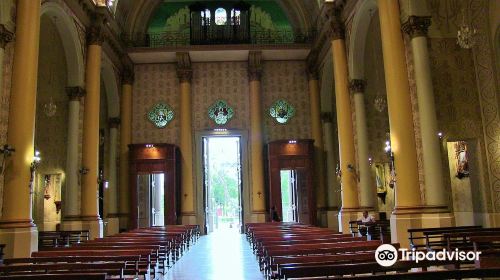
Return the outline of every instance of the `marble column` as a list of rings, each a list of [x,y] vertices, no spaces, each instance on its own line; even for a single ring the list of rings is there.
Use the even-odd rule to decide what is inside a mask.
[[[29,257],[32,251],[37,250],[38,242],[37,228],[32,219],[32,205],[35,170],[31,168],[34,161],[34,144],[37,80],[40,24],[40,10],[41,4],[40,0],[18,0],[17,4],[16,27],[16,40],[13,61],[9,116],[7,139],[7,144],[15,149],[11,156],[7,158],[4,179],[2,216],[0,222],[0,243],[6,244],[4,252],[6,258],[19,257]]]
[[[84,107],[83,136],[82,147],[82,170],[84,170],[82,176],[81,205],[81,212],[82,228],[90,231],[90,235],[92,239],[103,236],[103,224],[99,212],[98,196],[99,148],[99,126],[100,94],[101,62],[103,37],[101,25],[94,25],[89,30],[87,37],[88,49],[87,47],[86,84],[86,93]]]
[[[405,48],[401,31],[400,14],[398,1],[390,0],[378,0],[381,36],[384,64],[391,139],[391,146],[394,158],[396,176],[395,207],[391,217],[391,230],[392,242],[400,242],[402,248],[408,248],[407,228],[421,227],[421,196],[419,187],[417,157],[411,102],[407,68],[405,56]]]
[[[338,229],[338,223],[339,203],[340,199],[339,194],[340,190],[336,174],[335,175],[336,170],[337,160],[334,141],[334,137],[335,129],[332,118],[332,113],[328,112],[326,113],[322,113],[321,117],[323,126],[324,146],[326,161],[326,172],[325,172],[327,180],[326,188],[327,194],[327,228]]]
[[[120,119],[115,117],[109,119],[109,148],[108,187],[106,191],[105,198],[105,206],[107,210],[107,215],[106,219],[107,223],[106,231],[106,235],[111,235],[119,233],[119,226],[118,203],[117,180],[117,142]]]
[[[179,106],[180,138],[179,145],[181,157],[181,218],[183,224],[196,224],[196,215],[194,209],[194,182],[193,178],[194,174],[193,169],[193,142],[192,119],[192,100],[191,91],[192,71],[189,53],[177,53],[177,72],[179,80],[180,96]]]
[[[410,16],[407,21],[403,24],[403,30],[410,36],[413,58],[419,110],[420,127],[422,140],[422,148],[424,168],[425,188],[425,201],[428,206],[447,206],[447,199],[443,179],[440,142],[438,136],[438,128],[433,88],[427,42],[427,32],[431,22],[431,17],[426,17]]]
[[[119,185],[118,189],[119,193],[119,225],[120,229],[127,229],[129,225],[130,202],[129,204],[130,197],[129,180],[129,156],[128,145],[132,143],[132,98],[134,78],[134,72],[132,67],[125,67],[122,73],[122,92],[120,110],[120,148]]]
[[[61,230],[71,230],[81,228],[80,216],[79,185],[79,179],[80,175],[79,170],[79,130],[80,104],[81,100],[85,95],[85,90],[81,87],[76,86],[74,87],[67,87],[66,91],[69,97],[68,112],[67,156],[66,165],[66,175],[65,196],[62,202],[63,220],[61,224]]]
[[[263,127],[262,112],[262,100],[261,85],[262,67],[261,63],[262,57],[262,52],[249,52],[248,66],[250,105],[250,131],[249,136],[250,156],[252,203],[252,222],[265,222],[265,207],[264,172],[264,160],[263,156],[264,150]]]
[[[317,62],[317,57],[312,53],[309,58],[307,70],[309,90],[310,109],[311,119],[311,130],[312,138],[314,141],[314,163],[316,175],[315,178],[315,182],[316,202],[318,214],[317,219],[319,225],[323,226],[327,226],[326,207],[327,194],[325,188],[325,176],[323,134],[321,120],[321,99],[319,85],[319,77],[316,66]]]
[[[339,144],[341,181],[341,188],[342,206],[339,215],[339,230],[345,233],[349,233],[349,221],[357,219],[359,207],[357,180],[357,174],[355,156],[355,148],[352,122],[352,114],[349,90],[347,58],[345,44],[344,25],[340,18],[340,10],[334,9],[331,16],[332,34],[332,46],[336,104],[337,120]]]
[[[365,109],[364,92],[366,83],[364,80],[356,79],[350,80],[350,88],[354,98],[354,102],[356,121],[357,144],[358,148],[357,152],[358,158],[358,167],[360,208],[370,211],[374,211],[376,207],[376,192],[375,183],[371,181],[368,149],[368,143],[367,122]]]

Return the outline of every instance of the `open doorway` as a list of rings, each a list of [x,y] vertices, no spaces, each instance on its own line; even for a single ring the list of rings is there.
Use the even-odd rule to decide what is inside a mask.
[[[238,233],[242,233],[242,221],[243,213],[241,192],[242,194],[241,165],[241,138],[234,136],[209,136],[202,137],[203,143],[203,180],[205,219],[205,232],[210,233],[223,230]]]
[[[147,174],[140,174],[137,176],[138,196],[139,200],[138,215],[138,221],[139,227],[164,226],[165,207],[164,190],[165,177],[164,173],[149,173]]]
[[[283,213],[282,222],[298,222],[297,199],[296,174],[296,170],[280,170],[281,185],[281,189],[282,215]]]

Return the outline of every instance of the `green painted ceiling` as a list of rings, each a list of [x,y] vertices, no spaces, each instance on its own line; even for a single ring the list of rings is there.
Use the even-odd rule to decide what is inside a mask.
[[[159,5],[149,24],[148,31],[151,32],[158,32],[164,30],[167,19],[176,14],[179,10],[196,2],[202,2],[208,6],[212,6],[216,7],[219,3],[235,2],[237,1],[194,1],[179,0],[175,1],[166,1]],[[259,8],[270,16],[274,25],[279,28],[291,29],[291,26],[287,17],[279,5],[273,0],[250,0],[245,2],[249,4],[254,8]]]

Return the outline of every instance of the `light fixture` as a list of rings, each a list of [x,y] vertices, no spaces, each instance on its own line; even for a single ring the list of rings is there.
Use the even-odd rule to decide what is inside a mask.
[[[469,8],[463,7],[462,12],[462,22],[457,32],[457,44],[462,48],[467,49],[471,49],[475,44],[476,43],[475,38],[477,31],[474,26],[470,25],[466,23],[466,11],[470,9],[467,9]]]
[[[385,96],[381,95],[377,88],[380,85],[379,80],[379,67],[376,60],[377,56],[376,55],[376,45],[377,47],[376,43],[372,48],[372,54],[373,66],[375,70],[375,78],[374,89],[375,91],[374,106],[377,111],[381,113],[385,110],[387,106],[387,102]],[[370,8],[369,14],[370,12],[370,18],[372,18],[374,14],[374,10]]]
[[[217,132],[225,132],[228,130],[224,128],[215,128],[214,131]]]
[[[291,144],[295,144],[298,142],[295,140],[289,140],[288,143]]]
[[[79,169],[79,173],[82,175],[84,175],[88,174],[89,170],[88,168],[83,167]]]
[[[368,159],[368,160],[370,167],[373,163],[373,160],[370,156]]]
[[[443,133],[442,132],[438,132],[437,135],[439,139],[442,139],[443,137]]]
[[[1,148],[0,149],[0,154],[2,154],[2,159],[0,167],[0,174],[3,174],[6,163],[5,162],[7,157],[8,157],[16,150],[7,144],[6,144]]]
[[[35,173],[41,161],[40,151],[35,150],[33,158],[33,160],[30,165],[30,184],[29,186],[31,190],[32,190]]]
[[[391,148],[390,141],[386,141],[385,144],[384,150],[386,153],[390,153],[391,152]]]
[[[155,146],[152,144],[146,144],[145,147],[148,148],[152,148]]]
[[[50,96],[49,102],[44,104],[43,106],[43,110],[46,116],[48,117],[52,117],[56,114],[57,110],[57,105],[53,102],[52,92]],[[49,64],[49,69],[48,90],[51,91],[53,90],[54,80],[54,75],[53,64]],[[52,37],[52,42],[56,42],[56,37],[55,30],[53,30],[51,35]],[[54,24],[55,25],[57,25],[57,17],[53,16]]]

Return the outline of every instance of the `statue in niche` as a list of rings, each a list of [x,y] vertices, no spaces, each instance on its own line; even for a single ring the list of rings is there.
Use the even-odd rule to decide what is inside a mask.
[[[467,177],[469,177],[468,153],[467,147],[467,143],[464,141],[459,141],[454,144],[455,148],[455,155],[456,159],[457,169],[456,177],[460,179]]]

